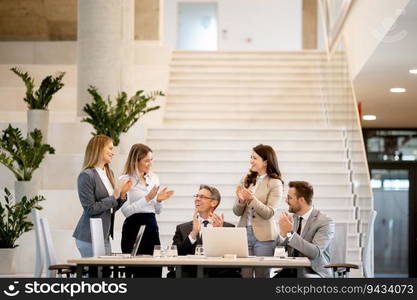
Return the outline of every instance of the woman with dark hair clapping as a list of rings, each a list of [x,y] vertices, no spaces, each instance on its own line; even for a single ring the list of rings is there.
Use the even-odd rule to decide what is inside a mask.
[[[274,240],[276,239],[278,232],[273,218],[279,201],[282,197],[283,193],[283,183],[281,176],[275,151],[271,146],[260,144],[252,149],[253,151],[250,158],[251,167],[248,174],[242,179],[241,184],[236,187],[236,200],[232,211],[240,218],[238,226],[247,228],[249,255],[262,256],[273,256],[274,252]],[[260,277],[269,278],[269,268],[255,268],[255,277],[262,278]],[[253,277],[254,268],[242,268],[242,276],[246,278]]]

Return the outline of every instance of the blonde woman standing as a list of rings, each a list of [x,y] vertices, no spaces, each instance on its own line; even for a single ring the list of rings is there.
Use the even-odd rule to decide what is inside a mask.
[[[139,143],[132,146],[128,155],[123,174],[119,179],[124,180],[130,179],[134,183],[127,195],[127,200],[122,207],[121,210],[126,218],[123,225],[121,247],[123,253],[131,253],[138,232],[141,225],[147,225],[138,250],[138,254],[152,254],[155,245],[160,245],[159,230],[155,214],[161,213],[162,207],[162,203],[173,195],[175,192],[166,188],[160,189],[159,177],[151,171],[153,163],[153,152],[148,146]],[[161,277],[161,268],[141,268],[127,275],[137,277]]]
[[[274,248],[274,241],[277,236],[277,229],[273,218],[279,201],[282,197],[283,193],[283,183],[281,176],[275,151],[271,146],[261,144],[254,147],[250,159],[251,167],[248,174],[243,178],[241,184],[236,187],[236,200],[234,204],[233,211],[240,219],[237,227],[247,227],[249,255],[262,256],[273,256]],[[253,270],[256,278],[269,278],[269,268],[242,268],[242,277],[249,278],[253,277]]]
[[[114,214],[123,204],[127,192],[133,183],[130,179],[121,181],[116,184],[114,177],[109,165],[114,155],[113,148],[113,142],[111,138],[103,135],[98,135],[91,138],[86,148],[85,153],[82,171],[79,175],[77,180],[79,198],[83,209],[83,213],[79,221],[73,234],[78,249],[82,257],[93,257],[90,227],[90,218],[102,218],[106,254],[111,255],[111,246],[109,236],[113,237],[113,232]]]

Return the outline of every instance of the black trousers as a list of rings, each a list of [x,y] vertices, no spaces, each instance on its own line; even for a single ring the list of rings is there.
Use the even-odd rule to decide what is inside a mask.
[[[138,250],[137,255],[153,255],[153,250],[155,245],[160,245],[159,230],[154,213],[137,213],[125,219],[122,229],[122,233],[121,248],[123,253],[131,253],[140,227],[142,225],[147,225],[140,244]],[[154,277],[160,278],[162,275],[162,267],[127,267],[126,269],[127,277],[149,278]]]

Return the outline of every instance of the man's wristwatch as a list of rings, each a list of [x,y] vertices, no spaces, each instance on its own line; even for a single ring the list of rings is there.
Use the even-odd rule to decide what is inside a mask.
[[[290,239],[292,236],[293,235],[293,231],[291,231],[286,234],[287,239]]]

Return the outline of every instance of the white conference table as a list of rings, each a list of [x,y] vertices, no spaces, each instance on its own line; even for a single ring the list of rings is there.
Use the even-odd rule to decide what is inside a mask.
[[[111,266],[116,267],[139,266],[159,266],[176,267],[176,278],[182,277],[182,266],[197,266],[197,277],[202,279],[204,268],[223,267],[227,268],[246,267],[262,267],[285,268],[298,268],[311,266],[310,260],[305,257],[290,257],[286,258],[272,257],[262,257],[234,258],[211,257],[190,255],[188,256],[166,257],[140,256],[131,257],[121,256],[108,256],[84,258],[69,259],[68,263],[76,265],[77,277],[82,277],[83,268]]]

